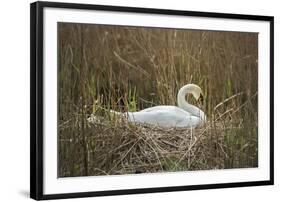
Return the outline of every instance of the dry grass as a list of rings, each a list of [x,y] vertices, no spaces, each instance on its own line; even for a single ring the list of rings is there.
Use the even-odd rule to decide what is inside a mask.
[[[103,175],[151,172],[233,168],[256,167],[258,160],[258,148],[257,125],[258,121],[257,106],[257,38],[258,34],[250,33],[217,32],[164,29],[159,29],[60,23],[59,28],[59,142],[59,176]],[[205,125],[192,129],[166,129],[148,126],[130,124],[123,120],[116,119],[108,110],[125,111],[135,111],[157,105],[176,105],[176,96],[180,87],[191,82],[198,84],[203,90],[205,97],[205,103],[202,109],[206,112],[208,121]],[[103,119],[93,124],[88,124],[87,119],[93,113]],[[195,102],[189,97],[190,103]]]

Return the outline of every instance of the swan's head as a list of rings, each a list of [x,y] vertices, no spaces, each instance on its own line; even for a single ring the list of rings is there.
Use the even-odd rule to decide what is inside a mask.
[[[187,84],[180,89],[178,93],[178,104],[180,107],[184,105],[185,105],[185,96],[188,94],[192,94],[196,101],[200,103],[203,103],[203,94],[201,89],[198,85],[194,84]]]
[[[196,100],[197,101],[198,101],[202,102],[203,100],[203,95],[202,91],[200,87],[194,84],[189,84],[185,86],[188,86],[189,92],[190,93],[193,95]]]

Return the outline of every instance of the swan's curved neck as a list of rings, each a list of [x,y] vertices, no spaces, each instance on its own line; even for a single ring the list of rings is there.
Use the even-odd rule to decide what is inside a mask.
[[[193,85],[192,84],[188,84],[184,86],[179,90],[177,97],[178,106],[182,109],[190,113],[194,116],[198,117],[203,121],[207,120],[206,119],[205,115],[203,111],[197,107],[188,103],[186,100],[185,96],[189,93],[192,93],[193,87]]]

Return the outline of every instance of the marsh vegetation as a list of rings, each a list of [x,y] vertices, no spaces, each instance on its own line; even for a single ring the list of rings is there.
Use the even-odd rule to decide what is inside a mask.
[[[203,31],[177,29],[149,28],[59,23],[58,28],[59,39],[58,44],[58,108],[58,125],[59,177],[97,175],[103,175],[196,170],[258,167],[258,38],[258,34],[251,33]],[[178,90],[187,83],[194,83],[200,86],[204,94],[204,102],[202,109],[206,114],[208,120],[204,125],[194,128],[162,128],[155,126],[131,124],[111,113],[110,110],[122,112],[139,110],[158,105],[177,105],[176,101]],[[91,114],[101,118],[91,123],[87,121]],[[189,102],[196,104],[192,97],[188,97]]]

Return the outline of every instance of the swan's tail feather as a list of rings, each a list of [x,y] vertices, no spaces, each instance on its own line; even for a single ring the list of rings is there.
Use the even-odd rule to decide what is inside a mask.
[[[87,121],[90,123],[100,123],[105,120],[104,119],[103,117],[92,114],[87,118]]]
[[[91,123],[99,123],[104,122],[106,121],[104,117],[93,114],[91,114],[87,119],[88,122]],[[113,119],[113,117],[125,117],[125,115],[123,113],[112,110],[108,110],[108,111]]]
[[[109,112],[114,114],[117,115],[123,115],[123,113],[112,110],[109,110]]]

